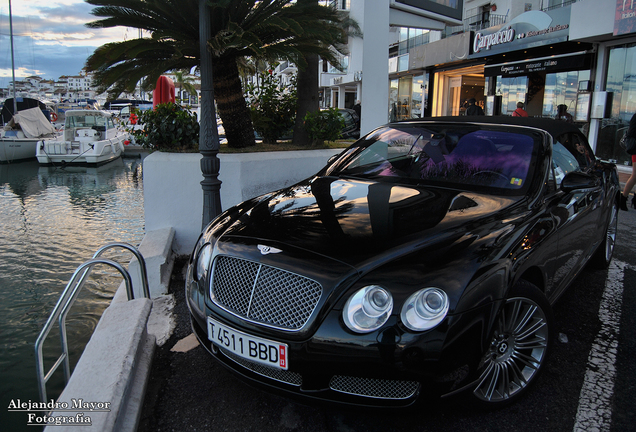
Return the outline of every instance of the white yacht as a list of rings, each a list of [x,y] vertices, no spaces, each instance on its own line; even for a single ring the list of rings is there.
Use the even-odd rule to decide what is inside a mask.
[[[35,107],[17,112],[3,128],[0,128],[0,163],[7,163],[36,158],[36,148],[38,141],[44,138],[54,138],[57,134],[56,130],[46,118],[39,107]]]
[[[66,112],[64,131],[57,139],[43,140],[38,143],[36,154],[38,160],[41,164],[52,165],[102,165],[120,157],[124,150],[125,141],[129,140],[129,134],[115,125],[111,113],[100,110],[81,110],[71,110]]]

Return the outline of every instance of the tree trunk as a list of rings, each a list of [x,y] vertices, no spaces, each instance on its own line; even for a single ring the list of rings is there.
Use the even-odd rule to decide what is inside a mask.
[[[246,105],[237,65],[235,59],[231,58],[213,58],[213,67],[214,95],[219,115],[222,121],[229,147],[236,148],[242,148],[255,145],[255,138],[254,131],[248,107]]]
[[[297,78],[297,96],[298,96],[296,117],[292,140],[293,144],[300,145],[311,146],[312,142],[304,128],[304,118],[307,113],[319,110],[319,89],[318,87],[319,73],[318,69],[319,65],[319,57],[315,54],[310,54],[305,57],[307,62],[307,66],[305,70],[299,70]]]

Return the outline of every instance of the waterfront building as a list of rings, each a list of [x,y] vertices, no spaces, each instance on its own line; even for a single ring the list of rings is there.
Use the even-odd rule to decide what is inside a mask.
[[[372,2],[361,0],[339,0],[326,2],[346,13],[360,25],[363,37],[349,37],[348,54],[342,58],[343,72],[326,62],[321,60],[319,67],[319,88],[322,107],[351,108],[357,101],[361,101],[362,108],[361,123],[361,133],[365,133],[373,128],[390,120],[392,104],[389,100],[397,95],[394,89],[389,87],[390,73],[402,59],[397,59],[397,49],[400,45],[400,38],[405,29],[407,34],[421,41],[428,37],[432,29],[440,32],[448,25],[461,25],[463,13],[463,0],[450,2],[433,0],[380,0]],[[400,111],[405,100],[400,99]],[[432,37],[441,38],[437,34]]]
[[[323,61],[320,66],[320,91],[322,107],[350,107],[358,100],[362,100],[364,130],[365,105],[381,105],[382,113],[371,126],[393,120],[464,114],[466,101],[474,97],[489,115],[512,115],[518,101],[524,102],[530,116],[556,118],[559,105],[565,105],[575,121],[588,135],[589,141],[600,157],[628,165],[632,162],[617,144],[636,108],[636,96],[631,72],[636,67],[636,7],[633,3],[614,0],[536,0],[521,2],[510,0],[463,0],[455,3],[460,10],[459,17],[450,13],[437,17],[439,22],[412,14],[410,25],[400,25],[408,20],[393,13],[396,1],[390,0],[384,34],[367,1],[359,0],[339,1],[334,4],[361,24],[364,38],[350,38],[349,55],[342,60],[347,69],[342,73]],[[384,51],[388,57],[387,92],[383,102],[377,98],[385,90],[377,84],[364,94],[364,83],[370,76],[384,73],[384,65],[373,70],[366,66],[365,52],[373,53],[367,57],[381,58]],[[364,39],[381,33],[386,45],[366,43]],[[406,3],[429,7],[437,2],[414,0]]]
[[[632,60],[636,51],[636,10],[632,3],[613,0],[535,2],[546,6],[539,10],[531,3],[525,3],[523,10],[513,11],[518,2],[484,2],[478,9],[479,13],[464,19],[464,31],[445,30],[450,34],[444,39],[415,47],[408,51],[408,67],[405,71],[397,70],[390,77],[390,89],[397,89],[398,100],[405,100],[414,107],[419,103],[421,82],[429,87],[423,91],[425,102],[423,116],[462,115],[464,102],[474,96],[485,109],[487,115],[511,115],[519,101],[524,102],[530,116],[556,118],[560,106],[565,105],[572,118],[588,135],[589,141],[600,157],[626,164],[632,163],[629,157],[617,144],[636,108],[636,90],[632,90]],[[505,15],[493,15],[495,7],[506,10]]]

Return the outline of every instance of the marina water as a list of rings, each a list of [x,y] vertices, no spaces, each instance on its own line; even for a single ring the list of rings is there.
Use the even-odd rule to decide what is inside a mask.
[[[36,161],[0,165],[0,391],[2,406],[0,410],[0,429],[10,431],[35,430],[27,425],[27,413],[8,411],[10,401],[39,402],[34,349],[34,343],[66,285],[77,267],[89,259],[98,248],[112,241],[125,242],[137,247],[144,235],[143,195],[141,159],[120,159],[98,168],[59,168],[39,166]],[[109,304],[122,279],[116,269],[97,264],[67,317],[67,327],[71,364],[73,368],[104,310]],[[45,372],[49,370],[60,354],[59,331],[57,323],[52,329],[44,345]],[[63,368],[59,367],[47,386],[49,399],[58,397],[64,385]],[[113,259],[127,266],[131,258],[130,253],[116,250],[103,253],[103,257]]]

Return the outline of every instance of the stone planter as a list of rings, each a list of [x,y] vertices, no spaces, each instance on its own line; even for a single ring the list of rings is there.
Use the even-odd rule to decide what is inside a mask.
[[[144,205],[146,232],[172,227],[175,231],[174,252],[180,255],[191,253],[201,231],[202,225],[203,194],[200,183],[203,179],[200,168],[201,153],[170,153],[154,152],[143,160]],[[320,170],[331,156],[340,153],[343,149],[258,153],[220,154],[221,205],[224,210],[245,200],[295,183],[311,176]]]

